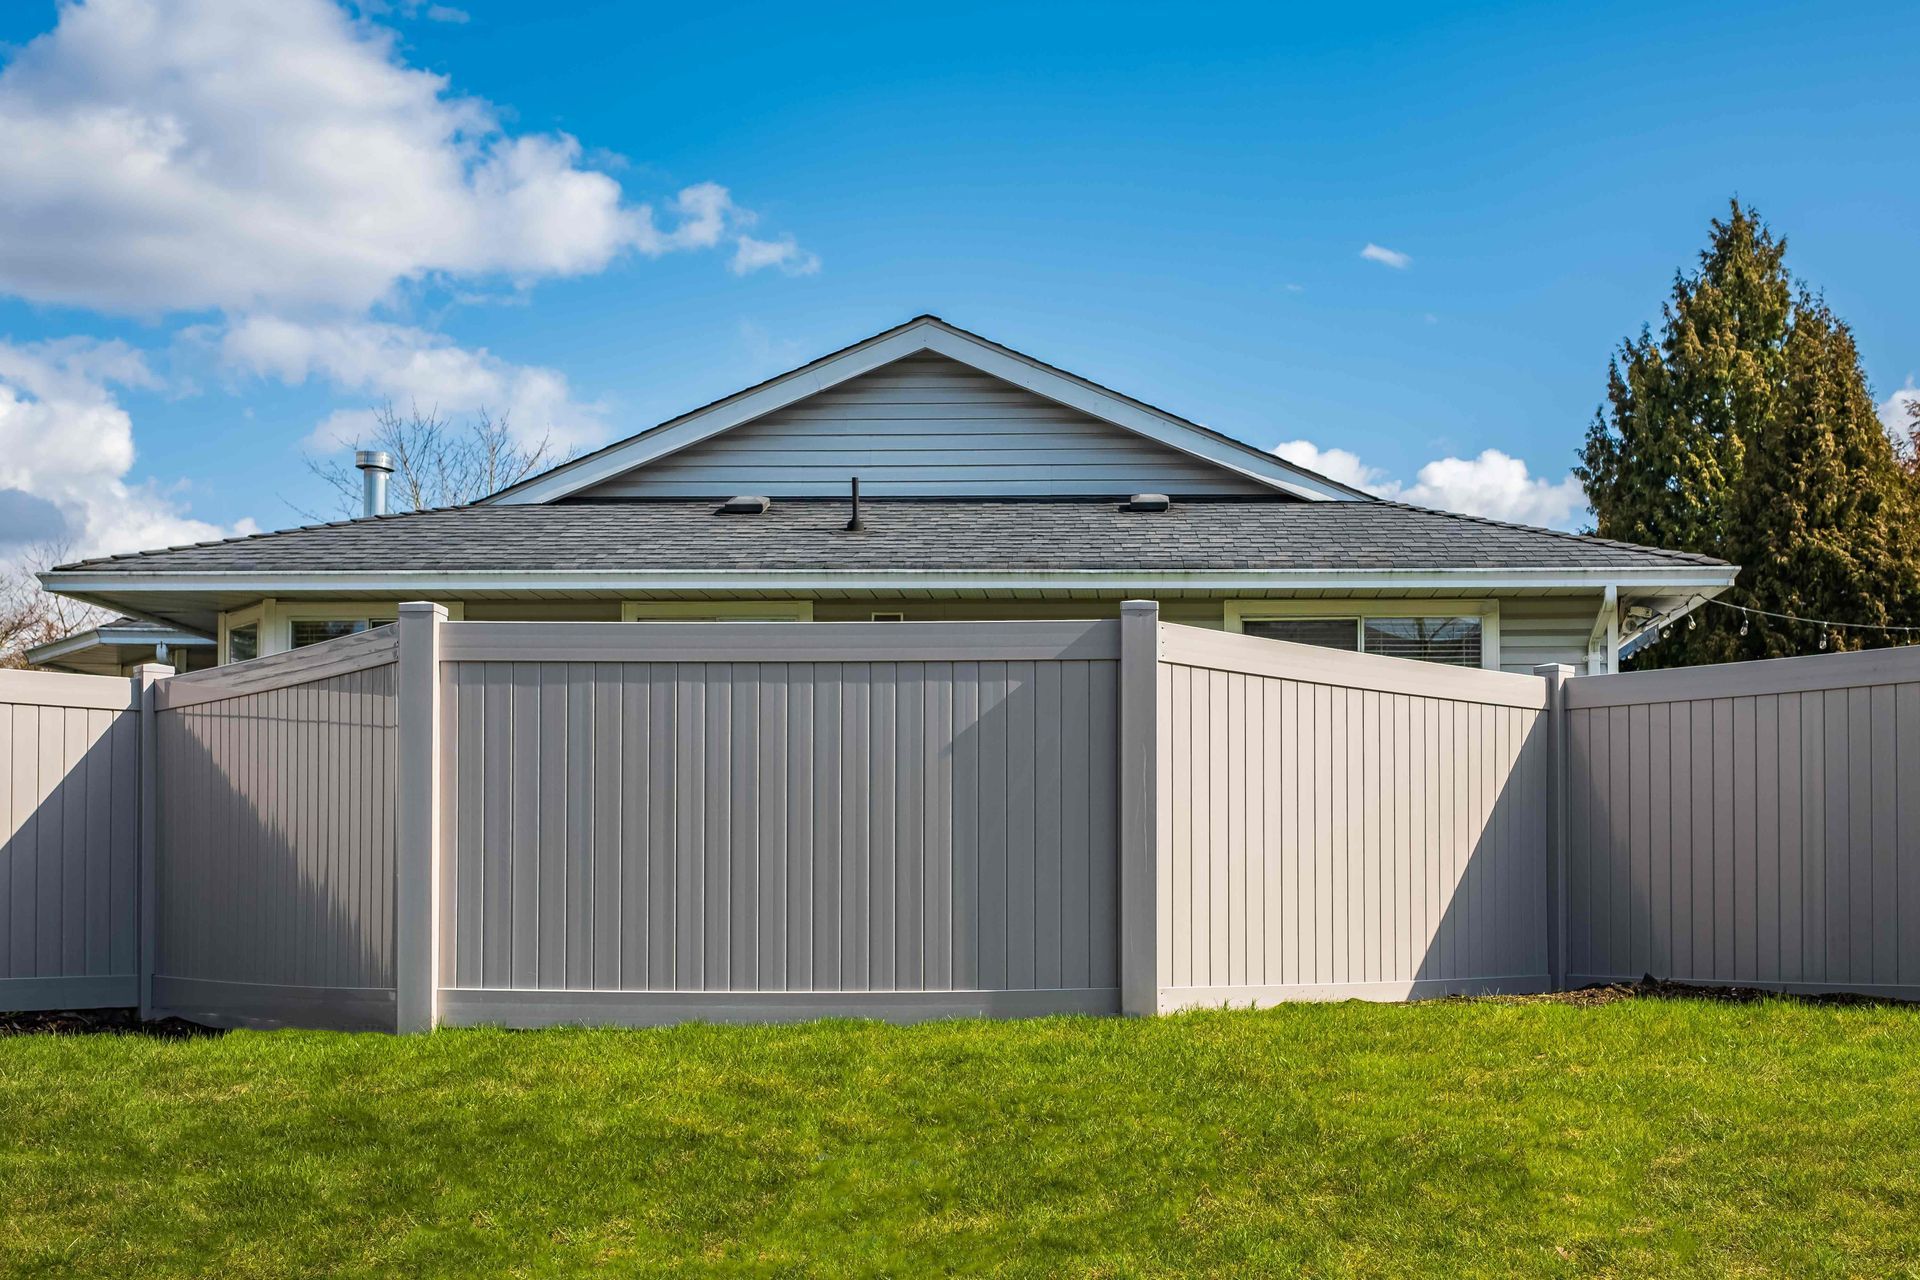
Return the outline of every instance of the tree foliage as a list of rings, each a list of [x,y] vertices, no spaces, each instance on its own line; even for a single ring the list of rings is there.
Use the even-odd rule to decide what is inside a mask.
[[[483,408],[463,423],[414,404],[403,417],[390,402],[375,411],[375,426],[367,439],[354,442],[350,448],[385,451],[395,465],[389,488],[389,511],[407,511],[461,505],[477,500],[567,459],[547,435],[528,443],[515,438],[506,414],[496,418]],[[362,513],[362,478],[359,471],[340,459],[309,460],[309,469],[333,491],[338,515],[350,519]],[[324,514],[302,512],[315,520],[327,518]]]
[[[1743,566],[1737,584],[1721,599],[1778,613],[1878,625],[1920,622],[1920,511],[1915,485],[1877,417],[1850,330],[1819,297],[1793,278],[1784,265],[1786,241],[1773,235],[1753,210],[1734,201],[1727,219],[1713,221],[1711,242],[1693,273],[1677,275],[1657,336],[1648,329],[1622,343],[1609,369],[1607,399],[1588,431],[1579,474],[1603,536],[1716,556]],[[1818,649],[1823,628],[1709,608],[1635,657],[1639,665],[1664,666],[1793,655]],[[1828,647],[1851,648],[1892,642],[1886,633],[1828,629]]]

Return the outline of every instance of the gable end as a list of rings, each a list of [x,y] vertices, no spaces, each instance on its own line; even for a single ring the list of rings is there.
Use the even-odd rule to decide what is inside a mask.
[[[783,498],[844,496],[851,476],[859,476],[865,493],[875,497],[976,496],[1116,496],[1151,490],[1181,496],[1273,494],[1271,487],[1085,414],[939,354],[921,351],[602,482],[575,495],[582,499],[717,498],[748,492]]]

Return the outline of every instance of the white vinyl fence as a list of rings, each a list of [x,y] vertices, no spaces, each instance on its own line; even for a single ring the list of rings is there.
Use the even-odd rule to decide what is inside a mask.
[[[442,839],[439,1008],[446,1022],[860,1015],[1117,1010],[1116,622],[1016,624],[973,624],[444,624],[440,629]]]
[[[1159,717],[1157,1008],[1356,997],[1386,999],[1453,993],[1541,990],[1548,986],[1546,900],[1549,741],[1546,684],[1539,678],[1342,653],[1190,628],[1167,627],[1160,642]]]
[[[1920,996],[1920,806],[1901,783],[1920,765],[1920,652],[1899,650],[1639,675],[1543,679],[1335,652],[1163,624],[1151,602],[1127,602],[1118,621],[971,624],[451,623],[436,605],[403,604],[397,626],[187,677],[0,676],[0,1007],[130,1004],[216,1023],[419,1029],[439,1025],[1118,1011],[1152,1013],[1205,1005],[1514,991],[1640,976]]]
[[[395,1019],[394,902],[396,827],[396,636],[390,627],[307,650],[165,679],[155,689],[157,816],[150,1012],[194,1018],[345,1027],[392,1027]]]
[[[1568,791],[1567,972],[1574,985],[1650,974],[1692,982],[1920,997],[1920,649],[1894,649],[1578,679],[1567,682]]]
[[[0,875],[0,1009],[131,1005],[137,1002],[138,972],[140,698],[150,673],[135,679],[0,671]]]

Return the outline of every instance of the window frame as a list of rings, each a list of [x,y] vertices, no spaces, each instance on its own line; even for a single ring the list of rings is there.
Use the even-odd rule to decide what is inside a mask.
[[[1499,600],[1494,598],[1446,598],[1359,599],[1338,597],[1310,599],[1230,599],[1225,601],[1224,618],[1226,631],[1244,635],[1247,622],[1270,621],[1353,621],[1355,626],[1355,652],[1364,652],[1364,622],[1369,618],[1446,617],[1479,617],[1481,624],[1480,670],[1500,670]]]
[[[268,656],[292,651],[292,624],[297,621],[366,621],[370,627],[389,624],[395,621],[399,602],[395,600],[306,600],[292,601],[264,598],[251,605],[220,614],[218,633],[218,664],[226,666],[230,661],[228,635],[231,630],[251,623],[259,626],[259,656]],[[461,621],[464,616],[464,601],[442,601],[451,621]]]
[[[270,629],[267,616],[273,601],[263,600],[245,608],[220,614],[218,622],[216,664],[223,667],[233,661],[230,652],[230,636],[233,631],[249,626],[255,627],[255,657],[266,656],[270,651]]]
[[[359,601],[336,601],[281,603],[273,611],[274,652],[290,652],[294,650],[292,642],[293,623],[301,621],[340,622],[364,622],[367,629],[393,623],[397,616],[397,602],[373,600]],[[388,616],[380,616],[383,606],[388,612]]]

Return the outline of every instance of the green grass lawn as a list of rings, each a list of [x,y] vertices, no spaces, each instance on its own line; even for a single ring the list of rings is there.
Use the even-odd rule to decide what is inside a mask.
[[[0,1037],[0,1272],[9,1275],[547,1275],[580,1273],[1011,1274],[1920,1274],[1920,1009],[1637,999],[1596,1006],[1510,1002],[1311,1006],[1138,1021],[1091,1019],[619,1031],[445,1032],[419,1038],[280,1032],[175,1041],[118,1035]]]

